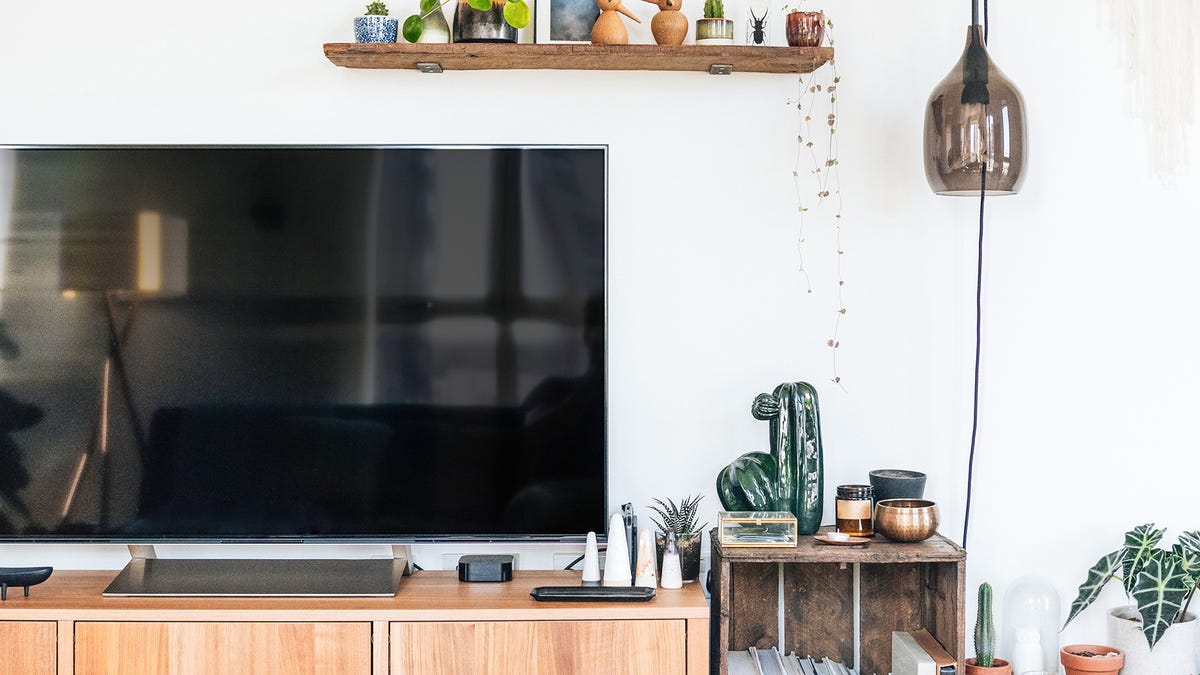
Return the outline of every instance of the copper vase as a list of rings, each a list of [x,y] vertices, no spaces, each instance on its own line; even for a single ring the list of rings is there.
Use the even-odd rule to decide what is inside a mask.
[[[809,12],[795,11],[788,14],[786,18],[786,38],[789,45],[795,47],[818,47],[822,44],[825,30],[825,20],[823,12]]]

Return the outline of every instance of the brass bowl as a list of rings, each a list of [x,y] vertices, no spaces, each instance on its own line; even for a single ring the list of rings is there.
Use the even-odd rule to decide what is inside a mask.
[[[918,542],[929,538],[937,531],[939,516],[936,504],[932,501],[920,499],[890,499],[878,501],[874,516],[874,528],[876,532],[894,541],[903,542]]]

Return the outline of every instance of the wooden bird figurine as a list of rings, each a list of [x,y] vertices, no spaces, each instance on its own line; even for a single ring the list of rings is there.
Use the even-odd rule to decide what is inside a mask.
[[[628,33],[619,16],[618,11],[638,23],[642,22],[622,4],[622,0],[596,0],[601,12],[594,24],[591,34],[591,44],[628,44]]]
[[[653,18],[651,24],[651,32],[657,44],[662,45],[682,45],[689,28],[689,20],[680,12],[682,0],[644,0],[658,6],[660,11]]]

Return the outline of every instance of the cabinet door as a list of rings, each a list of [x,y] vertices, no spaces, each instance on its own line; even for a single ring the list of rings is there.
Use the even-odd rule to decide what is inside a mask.
[[[76,675],[213,675],[227,673],[241,675],[371,675],[371,636],[369,623],[231,623],[153,622],[77,622],[75,636]]]
[[[0,625],[0,675],[54,675],[56,668],[56,622],[34,622],[2,621]]]
[[[443,622],[392,623],[390,638],[390,675],[459,675],[465,673],[484,673],[494,675],[684,675],[686,651],[685,620],[627,620],[620,621]]]

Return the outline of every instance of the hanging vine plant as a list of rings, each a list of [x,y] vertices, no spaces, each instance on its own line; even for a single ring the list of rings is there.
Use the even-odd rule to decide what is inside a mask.
[[[838,354],[842,321],[847,313],[844,292],[843,260],[845,253],[842,243],[843,199],[840,185],[838,135],[838,88],[841,81],[835,58],[830,58],[827,68],[818,68],[807,76],[799,75],[797,97],[788,100],[788,105],[796,108],[798,119],[795,162],[792,172],[797,204],[798,222],[797,248],[799,268],[807,293],[813,294],[813,285],[806,266],[806,228],[817,213],[831,213],[835,260],[834,314],[831,331],[826,343],[831,355],[832,365],[831,381],[844,389],[838,366]],[[826,20],[825,27],[829,47],[835,47],[833,20]]]

